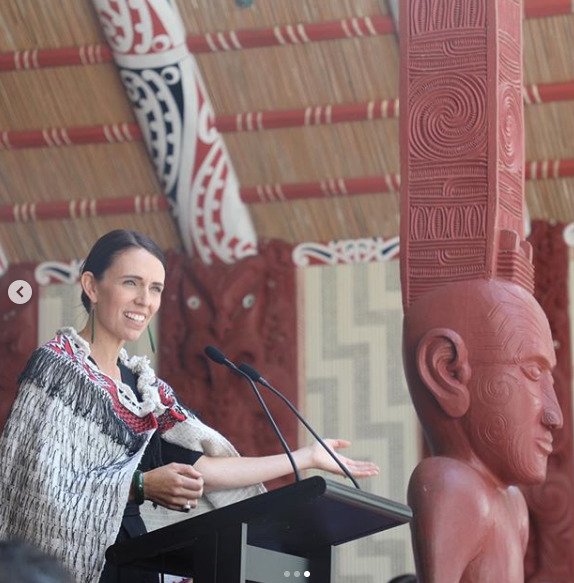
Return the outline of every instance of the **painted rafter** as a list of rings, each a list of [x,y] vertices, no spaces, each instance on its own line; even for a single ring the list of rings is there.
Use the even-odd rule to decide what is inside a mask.
[[[271,46],[284,46],[314,42],[390,34],[395,30],[392,17],[376,14],[369,16],[357,16],[344,19],[314,23],[295,23],[267,28],[218,31],[201,35],[189,35],[186,39],[188,49],[193,53],[219,52]],[[50,49],[38,48],[0,53],[0,71],[12,71],[67,66],[82,66],[113,62],[112,51],[104,43]],[[570,14],[574,12],[574,5],[571,0],[524,0],[524,13],[526,18],[538,18]]]
[[[35,222],[40,220],[61,219],[72,219],[121,214],[142,214],[156,212],[166,212],[169,208],[169,202],[165,196],[161,194],[154,195],[138,195],[129,197],[113,198],[89,199],[56,200],[50,201],[17,204],[0,206],[0,222]]]
[[[221,133],[266,130],[271,129],[326,125],[339,123],[364,121],[399,117],[399,99],[380,99],[366,102],[320,105],[296,109],[268,111],[254,111],[214,117],[215,128]],[[59,147],[73,145],[107,143],[123,143],[142,140],[143,135],[137,123],[122,122],[121,123],[92,126],[49,128],[26,130],[0,130],[0,150],[39,147]],[[574,80],[556,83],[536,84],[525,86],[523,92],[525,104],[533,105],[570,100],[574,99]]]
[[[0,223],[29,222],[53,219],[70,219],[119,214],[134,213],[162,212],[169,209],[169,202],[162,194],[127,197],[120,198],[61,200],[0,206]],[[353,196],[378,193],[398,193],[400,185],[400,177],[397,173],[376,176],[348,178],[335,178],[303,183],[271,184],[242,187],[239,192],[242,202],[248,205],[252,204],[321,198]],[[574,159],[531,161],[525,165],[525,178],[529,180],[555,179],[574,176]]]

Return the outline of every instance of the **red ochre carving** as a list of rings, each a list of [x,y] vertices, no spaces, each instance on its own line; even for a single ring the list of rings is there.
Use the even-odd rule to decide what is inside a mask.
[[[414,510],[412,533],[419,581],[437,583],[524,582],[523,559],[528,538],[528,509],[517,484],[537,484],[544,481],[554,432],[563,422],[550,375],[556,359],[547,319],[532,295],[534,284],[531,247],[524,239],[523,210],[523,121],[521,49],[521,4],[514,0],[405,0],[401,4],[401,273],[405,316],[404,343],[405,366],[411,395],[433,454],[417,467],[411,479],[408,498]]]
[[[404,3],[401,53],[405,55],[401,83],[401,102],[406,103],[401,122],[402,141],[406,144],[401,153],[403,192],[401,237],[403,253],[407,254],[409,269],[402,273],[405,308],[420,295],[442,283],[477,277],[503,276],[532,291],[533,277],[523,245],[523,117],[521,53],[521,13],[519,3],[508,0],[473,0],[450,2],[435,0],[412,0]],[[514,232],[519,242],[510,249],[502,249],[498,242],[502,231]]]
[[[557,365],[553,372],[555,389],[564,419],[564,428],[555,434],[554,451],[549,458],[546,482],[542,485],[523,488],[530,512],[530,538],[525,564],[526,580],[530,583],[569,583],[574,580],[574,495],[574,457],[572,433],[572,402],[571,387],[572,377],[570,328],[568,305],[568,249],[563,238],[564,224],[551,225],[543,222],[534,221],[529,239],[533,246],[536,278],[536,296],[548,317],[555,345]]]
[[[0,280],[0,432],[3,427],[16,393],[18,377],[23,370],[30,355],[37,346],[38,338],[38,288],[35,283],[33,266],[21,264],[10,267]],[[18,279],[25,280],[31,284],[33,292],[32,298],[27,304],[19,305],[12,303],[8,296],[8,287],[13,281]]]
[[[531,294],[522,287],[510,282],[480,279],[444,285],[420,297],[405,314],[404,335],[405,368],[410,392],[432,454],[415,469],[409,485],[408,500],[414,514],[412,525],[413,547],[420,581],[438,583],[502,581],[506,583],[522,583],[524,579],[523,559],[528,539],[528,512],[523,495],[514,484],[535,484],[544,482],[554,431],[562,426],[562,414],[553,388],[551,370],[555,364],[553,342],[546,316]]]
[[[224,367],[213,363],[204,355],[206,345],[214,345],[236,363],[244,361],[256,368],[266,378],[296,403],[297,399],[296,320],[295,271],[291,258],[292,246],[278,241],[261,244],[258,256],[249,257],[232,265],[218,264],[207,266],[198,260],[175,254],[169,257],[168,277],[161,315],[161,374],[175,389],[187,405],[198,413],[202,419],[228,437],[245,456],[280,452],[280,446],[247,381],[237,376]],[[260,389],[291,447],[297,446],[297,426],[293,417],[277,399]]]

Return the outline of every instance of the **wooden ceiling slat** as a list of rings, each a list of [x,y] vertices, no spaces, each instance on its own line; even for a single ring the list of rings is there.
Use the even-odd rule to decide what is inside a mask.
[[[5,129],[32,130],[40,128],[53,127],[84,126],[100,124],[112,124],[120,121],[127,122],[135,121],[132,109],[127,99],[115,65],[100,65],[96,67],[74,69],[68,68],[6,73],[0,74],[0,128]]]
[[[95,16],[92,0],[2,0],[2,8],[0,12],[0,52],[28,49],[37,47],[54,48],[104,42],[104,37]]]
[[[149,215],[127,215],[56,221],[24,224],[20,223],[0,224],[0,238],[10,262],[52,260],[65,261],[84,257],[98,237],[113,229],[124,228],[141,231],[153,237],[163,249],[175,248],[180,250],[180,242],[176,225],[168,212]]]
[[[12,150],[0,152],[0,204],[7,204],[70,199],[127,197],[136,194],[157,194],[161,189],[154,172],[143,143],[131,143],[114,145],[78,146],[73,148]]]

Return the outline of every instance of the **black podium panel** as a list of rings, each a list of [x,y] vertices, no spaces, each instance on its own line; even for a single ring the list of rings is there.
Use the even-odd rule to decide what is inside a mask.
[[[256,567],[262,573],[267,571],[261,564],[267,562],[271,571],[277,572],[283,559],[287,569],[303,569],[314,563],[313,581],[330,581],[330,548],[408,522],[413,514],[408,506],[316,476],[192,518],[149,533],[138,538],[111,546],[106,554],[109,561],[119,566],[131,564],[176,575],[195,576],[194,583],[226,583],[250,581],[274,581],[260,574],[254,579],[250,579],[249,571]],[[200,572],[212,574],[201,578]],[[231,572],[238,572],[238,577],[232,576]]]

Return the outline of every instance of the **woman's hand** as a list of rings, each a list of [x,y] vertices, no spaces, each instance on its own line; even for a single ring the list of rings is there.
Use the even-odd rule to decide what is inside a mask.
[[[192,466],[187,464],[171,463],[144,473],[144,497],[157,504],[173,510],[186,511],[197,506],[197,501],[203,494],[203,476]]]
[[[300,466],[305,469],[317,469],[327,471],[339,475],[345,474],[332,458],[317,441],[313,444],[302,448],[293,453],[300,458]],[[374,463],[367,461],[359,461],[351,459],[336,453],[339,449],[350,447],[350,442],[342,439],[324,439],[325,444],[333,451],[343,465],[344,464],[354,478],[361,478],[378,475],[379,471],[379,467]]]

